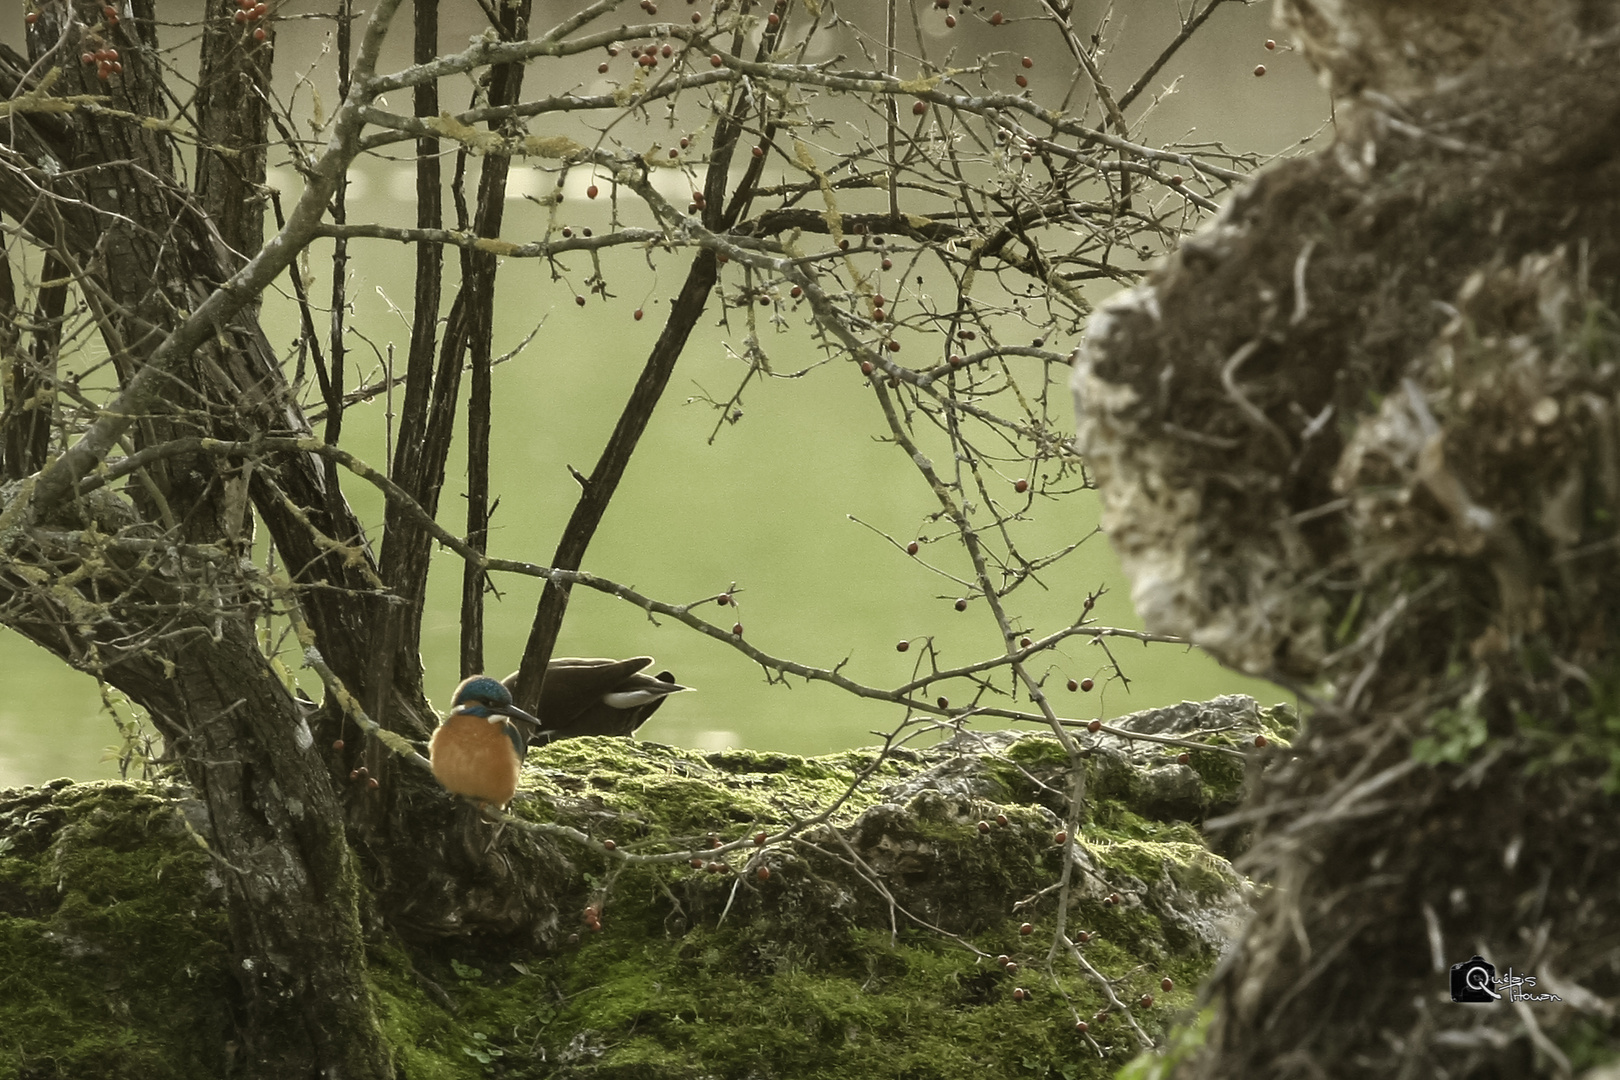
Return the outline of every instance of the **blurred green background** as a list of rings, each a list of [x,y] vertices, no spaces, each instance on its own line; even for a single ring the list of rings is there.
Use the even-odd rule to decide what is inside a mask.
[[[981,602],[958,614],[951,603],[962,590],[927,567],[966,572],[960,546],[927,518],[937,505],[903,452],[879,439],[887,431],[862,380],[845,359],[823,364],[802,316],[783,305],[781,326],[757,312],[759,340],[776,373],[808,373],[750,384],[737,422],[723,424],[705,399],[727,399],[745,374],[743,314],[711,303],[588,555],[585,568],[671,603],[699,599],[737,584],[740,613],[706,606],[705,617],[725,627],[740,617],[750,641],[766,651],[886,687],[909,679],[922,651],[896,652],[896,640],[932,637],[945,667],[995,654],[1000,641]],[[688,257],[624,249],[602,257],[611,297],[574,304],[593,268],[581,255],[552,266],[531,260],[509,263],[498,284],[497,356],[540,327],[526,351],[496,369],[493,555],[547,563],[578,491],[565,466],[590,472],[684,275]],[[818,684],[768,685],[760,669],[731,648],[590,590],[576,588],[558,652],[564,655],[652,655],[699,692],[674,698],[639,733],[647,739],[705,748],[741,746],[814,754],[868,742],[903,719],[901,711]],[[1265,50],[1270,5],[1227,4],[1155,84],[1181,83],[1144,120],[1141,141],[1216,142],[1265,154],[1285,153],[1322,125],[1328,102],[1298,56]],[[116,774],[116,732],[95,682],[15,634],[0,629],[0,786]],[[1112,642],[1131,686],[1106,681],[1107,659],[1083,639],[1075,639],[1042,663],[1064,715],[1105,718],[1156,705],[1238,691],[1280,700],[1282,691],[1223,670],[1196,650]],[[354,308],[349,386],[380,379],[389,342],[402,359],[405,347],[414,257],[397,243],[354,242],[347,295]],[[1100,534],[1011,600],[1026,629],[1044,634],[1074,620],[1088,591],[1109,590],[1093,612],[1104,625],[1139,627],[1115,558]],[[1038,99],[1056,106],[1069,86],[1043,87],[1038,75],[1074,67],[1047,25],[1017,21],[994,31],[969,21],[951,38],[932,9],[923,20],[930,56],[946,48],[1031,55]],[[443,705],[456,681],[460,562],[437,554],[422,642],[429,695]],[[1122,4],[1107,32],[1118,40],[1104,73],[1128,83],[1175,32],[1176,3]],[[515,668],[540,589],[534,580],[500,577],[487,613],[487,660],[497,676]],[[349,219],[412,223],[410,163],[373,159],[356,166]],[[1027,555],[1042,555],[1092,534],[1098,519],[1094,496],[1038,501],[1018,537]],[[519,243],[545,233],[549,211],[522,197],[552,190],[557,178],[527,163],[516,165],[504,236]],[[320,51],[331,22],[282,20],[277,72],[308,71],[321,87],[331,60]],[[379,466],[384,462],[385,400],[350,409],[343,444]],[[594,54],[532,72],[530,94],[605,84]],[[608,201],[579,198],[590,179],[576,169],[555,223],[608,228]],[[290,356],[297,332],[295,309],[286,294],[268,299],[264,320],[271,342]],[[460,446],[450,462],[439,520],[453,532],[465,532]],[[330,297],[329,243],[310,252],[315,297]],[[367,522],[379,522],[380,500],[351,477],[345,488]],[[916,310],[918,287],[892,281],[898,319]],[[911,559],[873,530],[901,539],[942,537]],[[293,197],[298,181],[279,150],[271,182]],[[409,8],[402,15],[387,66],[404,64]],[[448,27],[440,39],[449,50],[479,29],[468,12],[465,27]],[[1064,694],[1064,679],[1097,676],[1091,694]],[[463,107],[466,85],[445,86],[446,108]],[[658,133],[620,131],[621,137],[673,140],[661,124]],[[20,48],[20,13],[0,33]],[[537,3],[536,25],[568,5]],[[940,346],[913,333],[905,345],[920,352]],[[295,114],[311,108],[284,80]],[[577,132],[572,119],[533,130]],[[727,291],[743,283],[735,266],[722,279]],[[967,688],[940,685],[935,692],[966,698]],[[178,20],[196,5],[163,4]],[[671,197],[690,182],[670,171]],[[624,220],[646,221],[625,199]],[[299,675],[319,698],[318,681]],[[1073,341],[1047,342],[1064,353]]]

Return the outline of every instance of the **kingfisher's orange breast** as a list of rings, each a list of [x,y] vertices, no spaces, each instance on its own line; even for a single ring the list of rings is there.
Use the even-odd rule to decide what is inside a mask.
[[[449,718],[435,730],[430,741],[430,759],[434,775],[446,789],[456,794],[503,806],[511,800],[517,788],[520,764],[505,730],[505,722],[492,723],[483,718],[468,714],[456,714]]]

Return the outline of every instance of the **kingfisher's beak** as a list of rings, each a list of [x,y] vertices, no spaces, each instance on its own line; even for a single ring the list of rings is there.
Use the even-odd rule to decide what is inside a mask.
[[[531,723],[537,731],[542,725],[538,718],[514,705],[509,705],[499,709],[500,713],[509,717]]]

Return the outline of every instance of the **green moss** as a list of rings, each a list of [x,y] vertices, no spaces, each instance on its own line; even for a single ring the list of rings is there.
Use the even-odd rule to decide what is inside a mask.
[[[1039,785],[1059,782],[1068,761],[1054,739],[1038,736],[1012,743],[1004,760],[986,759],[975,789],[993,798],[926,790],[901,809],[879,791],[925,766],[913,755],[882,764],[834,817],[843,834],[911,913],[950,930],[954,937],[917,926],[851,870],[847,853],[831,834],[809,834],[809,845],[746,846],[730,856],[734,874],[714,874],[679,863],[625,864],[595,849],[571,852],[579,877],[559,884],[565,922],[556,949],[542,956],[476,952],[470,941],[412,948],[383,934],[368,944],[368,981],[401,1075],[412,1080],[495,1077],[630,1078],[774,1077],[903,1080],[1109,1076],[1137,1047],[1124,1019],[1105,1013],[1102,992],[1061,950],[1047,967],[1061,859]],[[230,1037],[227,934],[206,854],[184,829],[176,797],[133,785],[86,785],[0,803],[0,1076],[215,1076],[225,1064],[197,1059]],[[823,808],[876,760],[869,751],[809,759],[734,751],[714,755],[612,739],[571,739],[532,755],[518,812],[613,836],[626,851],[717,835],[729,839]],[[1086,956],[1128,1002],[1152,992],[1157,1002],[1133,1011],[1150,1035],[1188,1008],[1214,954],[1137,901],[1110,906],[1077,896],[1067,914],[1070,934],[1087,931]],[[1120,799],[1096,800],[1082,840],[1104,873],[1215,891],[1231,871],[1206,853],[1192,824],[1143,816]],[[570,925],[587,903],[601,906],[601,932]],[[1012,976],[986,957],[1000,952],[1021,966]],[[1073,1027],[1083,1017],[1104,1056]],[[978,821],[1008,818],[981,834]]]
[[[178,801],[146,785],[101,783],[0,795],[0,1055],[0,1077],[213,1077],[227,1067],[220,1033],[228,1027],[227,1003],[234,988],[228,975],[225,917],[208,882],[211,861],[185,829]]]
[[[758,825],[779,824],[815,813],[841,795],[874,758],[856,751],[810,759],[738,750],[710,754],[659,744],[601,737],[562,740],[531,753],[523,789],[538,801],[516,805],[537,817],[590,828],[604,808],[643,826],[633,839],[667,840],[716,834],[731,840]],[[849,820],[880,800],[876,789],[904,774],[900,763],[886,761],[847,802],[841,820]]]

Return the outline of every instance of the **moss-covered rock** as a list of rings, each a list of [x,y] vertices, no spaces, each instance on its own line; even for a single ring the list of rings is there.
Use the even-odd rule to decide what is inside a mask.
[[[1244,882],[1200,841],[1203,815],[1231,805],[1242,761],[1177,764],[1172,747],[1088,734],[1089,811],[1078,837],[1059,836],[1069,757],[1051,736],[967,733],[925,751],[855,751],[813,759],[736,751],[714,754],[607,738],[570,739],[532,753],[515,811],[520,818],[584,831],[591,843],[562,842],[570,876],[556,888],[579,915],[543,954],[477,936],[408,945],[378,912],[368,961],[378,1012],[404,1077],[1105,1077],[1191,1012],[1194,992],[1245,906]],[[59,784],[0,796],[0,1076],[216,1076],[228,1072],[232,1031],[229,941],[202,821],[177,785]],[[1122,728],[1241,741],[1286,735],[1289,718],[1235,698],[1128,717]],[[477,830],[516,829],[475,820]]]

